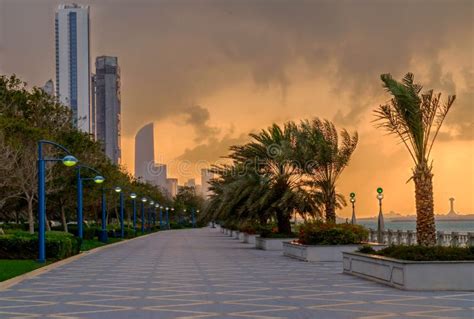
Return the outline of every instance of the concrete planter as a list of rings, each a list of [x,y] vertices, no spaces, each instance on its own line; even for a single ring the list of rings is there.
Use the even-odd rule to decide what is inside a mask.
[[[243,241],[244,239],[244,237],[245,233],[241,232],[239,232],[239,239],[238,237],[239,241]]]
[[[342,261],[342,252],[352,252],[357,250],[361,245],[304,245],[294,242],[283,242],[283,253],[285,256],[305,261],[316,262],[338,262]]]
[[[255,234],[252,234],[244,233],[244,237],[243,242],[246,243],[250,244],[255,245],[256,241],[256,238],[259,236]]]
[[[287,242],[283,243],[283,254],[289,257],[305,261],[314,262],[338,262],[342,261],[342,252],[353,252],[357,250],[361,245],[357,244],[349,245],[303,245],[298,243],[294,241],[295,242]],[[370,244],[375,250],[379,250],[386,247],[386,245],[374,244]]]
[[[407,261],[353,252],[343,252],[343,265],[344,273],[354,275],[401,289],[408,290],[443,290],[474,291],[474,261]]]
[[[294,240],[296,238],[267,238],[257,237],[255,240],[255,247],[258,249],[267,250],[278,251],[282,251],[283,249],[283,242],[289,242]]]
[[[233,236],[231,236],[235,239],[239,239],[239,236],[240,232],[238,231],[233,231]]]

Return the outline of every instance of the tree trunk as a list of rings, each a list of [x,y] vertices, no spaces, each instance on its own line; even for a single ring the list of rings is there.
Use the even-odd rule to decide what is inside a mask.
[[[276,217],[277,215],[278,232],[282,234],[291,234],[291,225],[290,220],[291,216],[288,214],[286,214],[281,211],[277,211]]]
[[[430,168],[426,164],[417,166],[415,169],[413,177],[415,184],[415,197],[416,201],[417,223],[416,227],[418,244],[426,246],[432,246],[436,244],[436,230],[434,214],[433,187],[432,181],[433,175]]]
[[[51,231],[51,226],[48,220],[47,215],[46,213],[45,215],[45,225],[46,231]]]
[[[336,220],[335,205],[330,201],[325,204],[325,212],[326,222],[329,223],[336,223]]]
[[[67,220],[66,218],[65,209],[64,205],[61,205],[61,221],[63,225],[64,232],[68,232]]]
[[[34,223],[33,206],[33,197],[27,197],[27,203],[28,217],[29,231],[32,235],[34,232]]]

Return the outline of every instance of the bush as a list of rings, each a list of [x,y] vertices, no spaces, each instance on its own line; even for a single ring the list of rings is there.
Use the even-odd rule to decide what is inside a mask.
[[[279,233],[278,230],[278,226],[267,225],[265,226],[261,226],[257,228],[256,232],[260,234],[260,237],[265,238],[288,238],[297,237],[297,234],[293,233],[288,234],[284,233]]]
[[[338,245],[359,244],[365,241],[367,241],[369,233],[367,229],[359,225],[345,224],[323,223],[324,222],[316,222],[306,223],[300,227],[298,238],[299,243],[307,245]]]
[[[365,253],[374,254],[386,257],[397,259],[413,261],[451,261],[474,260],[474,247],[452,247],[432,246],[434,247],[420,246],[393,245],[378,251],[370,251],[368,252],[359,250],[360,252]]]
[[[0,259],[38,259],[38,234],[32,234],[22,231],[16,231],[0,236]],[[55,259],[57,260],[66,258],[79,253],[80,249],[80,241],[72,235],[64,232],[50,231],[52,232],[46,232],[46,257],[49,259]]]
[[[245,223],[239,227],[239,231],[242,232],[253,235],[257,233],[257,229],[260,227],[257,227],[253,224],[249,223]]]

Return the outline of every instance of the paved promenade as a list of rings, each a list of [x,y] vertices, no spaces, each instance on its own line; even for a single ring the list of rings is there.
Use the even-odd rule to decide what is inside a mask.
[[[200,229],[162,232],[89,254],[73,262],[0,292],[0,318],[155,318],[159,319],[176,318],[220,318],[224,319],[261,318],[337,319],[344,318],[474,318],[474,292],[405,292],[341,274],[341,263],[306,263],[286,258],[279,252],[256,251],[251,246],[225,236],[215,229]]]

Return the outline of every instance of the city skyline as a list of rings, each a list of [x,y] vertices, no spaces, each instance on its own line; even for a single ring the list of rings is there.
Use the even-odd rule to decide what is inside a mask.
[[[353,159],[338,185],[342,193],[357,192],[360,216],[371,216],[376,209],[375,188],[382,185],[387,192],[385,204],[390,209],[403,212],[414,212],[413,185],[404,183],[410,177],[409,158],[393,138],[380,135],[373,127],[371,113],[374,108],[388,99],[379,85],[378,74],[392,71],[397,77],[409,70],[415,72],[427,87],[458,95],[458,100],[447,120],[447,127],[435,149],[435,208],[437,212],[449,211],[448,197],[458,198],[458,210],[466,214],[473,211],[472,189],[474,184],[472,178],[457,184],[466,176],[473,176],[472,161],[472,96],[472,41],[462,41],[469,33],[468,1],[458,1],[450,7],[437,3],[427,9],[421,4],[412,4],[406,8],[391,8],[408,20],[420,10],[430,10],[432,17],[440,22],[432,31],[421,24],[423,39],[411,34],[392,19],[380,21],[369,12],[378,10],[376,4],[368,1],[348,18],[345,27],[339,30],[326,26],[320,31],[304,12],[318,13],[323,22],[326,12],[334,12],[336,19],[341,19],[349,8],[333,5],[303,5],[299,8],[290,8],[281,0],[270,14],[254,3],[252,13],[236,3],[229,9],[210,1],[203,1],[201,5],[208,12],[202,17],[193,13],[197,7],[189,2],[182,5],[165,2],[139,2],[133,7],[120,3],[111,7],[84,1],[91,5],[92,29],[91,38],[92,56],[109,54],[120,57],[123,76],[123,150],[123,162],[130,171],[134,165],[132,148],[136,131],[147,122],[156,122],[157,138],[153,145],[160,148],[160,163],[184,161],[213,163],[225,154],[228,146],[246,141],[248,133],[260,130],[274,122],[280,123],[319,115],[336,121],[340,127],[359,131],[361,138]],[[2,1],[0,9],[12,12],[2,21],[12,27],[17,40],[3,32],[0,60],[9,60],[8,65],[0,65],[2,73],[17,73],[32,84],[41,86],[51,77],[51,35],[51,17],[58,1],[44,1],[41,6],[35,5],[20,12],[13,1]],[[32,41],[41,60],[46,61],[44,67],[30,63],[26,51],[20,59],[16,58],[24,40],[30,39],[23,33],[34,28],[42,42]],[[397,43],[397,47],[380,51],[388,39],[380,33],[367,29],[364,18],[372,24],[378,21]],[[208,17],[240,41],[240,47],[233,46],[228,37],[212,31]],[[239,20],[251,25],[254,33],[265,39],[264,46],[240,27]],[[29,17],[34,10],[35,16],[21,21],[29,21],[18,31],[11,17]],[[167,15],[185,15],[189,20],[179,28]],[[341,35],[366,44],[363,50],[350,42],[336,43]],[[153,42],[137,35],[148,27],[154,32]],[[113,19],[118,15],[129,19],[126,28]],[[280,19],[288,10],[302,19]],[[291,26],[290,34],[277,34],[283,24]],[[361,61],[354,63],[339,51],[347,51]],[[306,39],[307,47],[291,40],[297,35]],[[129,35],[130,43],[121,44],[122,35]],[[192,48],[200,48],[196,54],[205,58],[196,60]],[[139,45],[145,48],[138,53],[131,49]],[[340,214],[349,217],[350,209],[346,208]],[[169,164],[171,175],[175,175],[176,169]],[[437,40],[442,41],[443,49],[436,47]],[[111,39],[106,46],[101,37]],[[195,176],[177,176],[184,180]],[[356,77],[364,86],[353,82]],[[155,20],[148,19],[155,14],[159,17]],[[373,64],[369,69],[365,60]]]

